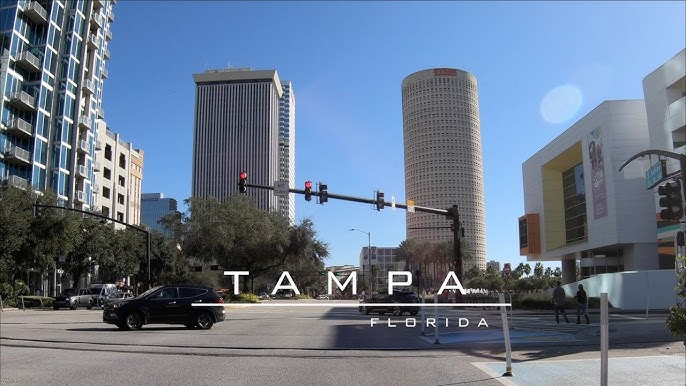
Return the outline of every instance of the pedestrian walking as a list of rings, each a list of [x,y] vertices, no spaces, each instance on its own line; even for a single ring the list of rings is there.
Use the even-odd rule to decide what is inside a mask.
[[[564,289],[561,288],[561,281],[557,281],[556,287],[553,291],[552,302],[554,306],[555,310],[556,323],[559,324],[559,313],[561,312],[567,324],[569,321],[565,311],[565,307],[566,295]]]
[[[574,299],[576,303],[577,307],[577,324],[580,324],[580,318],[582,314],[585,316],[587,326],[590,322],[588,314],[588,299],[587,294],[583,288],[583,284],[579,284],[577,293]]]

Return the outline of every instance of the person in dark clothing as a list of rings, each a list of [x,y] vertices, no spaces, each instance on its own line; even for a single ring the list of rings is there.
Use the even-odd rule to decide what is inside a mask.
[[[565,311],[565,305],[566,295],[564,290],[561,286],[561,282],[557,280],[557,286],[553,291],[553,295],[552,302],[555,309],[555,313],[556,321],[559,325],[559,312],[561,312],[565,319],[566,323],[569,323],[569,321]]]
[[[588,299],[587,294],[583,288],[583,284],[579,284],[577,293],[574,299],[577,305],[577,324],[580,324],[580,317],[582,313],[585,316],[586,324],[590,324],[590,320],[588,314]]]

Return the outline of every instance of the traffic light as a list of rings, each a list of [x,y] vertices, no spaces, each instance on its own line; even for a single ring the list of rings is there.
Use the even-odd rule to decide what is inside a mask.
[[[239,193],[242,194],[246,194],[247,192],[246,181],[247,183],[247,172],[243,171],[241,171],[239,175],[239,184],[238,182],[239,188]]]
[[[327,185],[323,183],[319,182],[318,184],[319,200],[319,204],[323,204],[328,201],[328,196]]]
[[[681,184],[678,179],[667,183],[658,187],[658,194],[660,195],[659,204],[662,209],[660,213],[662,219],[678,221],[682,218],[684,214],[682,204]]]
[[[380,191],[377,191],[376,194],[376,210],[379,211],[383,209],[385,205],[384,198],[384,193]]]
[[[305,184],[305,200],[309,202],[310,200],[311,202],[311,194],[312,182],[310,181],[306,181]]]

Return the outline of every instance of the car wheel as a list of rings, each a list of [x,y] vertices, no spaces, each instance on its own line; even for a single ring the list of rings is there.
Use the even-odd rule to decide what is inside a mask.
[[[213,325],[214,324],[213,319],[210,313],[208,312],[199,313],[196,320],[198,328],[203,329],[210,329]]]
[[[393,315],[396,316],[401,316],[403,312],[401,307],[399,306],[394,306],[393,309]]]
[[[74,303],[70,305],[70,309],[72,310],[76,310],[77,308],[77,303]]]
[[[53,310],[59,310],[59,307],[57,306],[53,306]]]
[[[89,310],[93,308],[93,306],[92,302],[89,301],[89,302],[86,308]]]
[[[125,319],[125,325],[127,329],[132,330],[138,330],[142,328],[143,323],[143,319],[141,314],[137,312],[133,312],[133,313],[128,314]]]

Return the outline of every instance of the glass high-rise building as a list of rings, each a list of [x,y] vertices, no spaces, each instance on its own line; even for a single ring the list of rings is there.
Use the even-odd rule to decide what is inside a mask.
[[[72,0],[53,1],[0,0],[0,41],[2,49],[2,65],[0,69],[0,88],[2,92],[2,108],[0,130],[0,179],[3,184],[40,191],[53,190],[65,205],[83,209],[94,206],[95,183],[94,162],[99,123],[105,118],[102,103],[103,82],[108,76],[105,64],[110,55],[107,44],[112,38],[110,24],[114,21],[113,0],[76,1]]]
[[[444,209],[457,205],[461,222],[465,230],[465,240],[474,259],[463,264],[465,270],[475,265],[482,269],[486,269],[486,246],[483,168],[477,82],[472,74],[461,70],[449,68],[436,68],[416,72],[406,77],[402,83],[402,100],[406,197],[414,201],[416,205]],[[407,238],[430,242],[452,241],[453,235],[445,217],[427,213],[407,213]]]
[[[166,216],[172,214],[177,213],[178,209],[177,200],[172,198],[165,198],[162,193],[145,193],[141,195],[141,223],[153,230],[161,232],[166,232],[164,228],[160,225],[159,221]]]
[[[239,172],[246,171],[248,175],[248,183],[272,187],[277,180],[286,180],[290,187],[294,187],[295,164],[294,159],[295,145],[295,100],[291,82],[280,80],[276,70],[254,70],[247,68],[216,69],[193,75],[196,86],[193,156],[192,197],[214,197],[220,200],[238,191]],[[265,210],[278,210],[293,223],[295,219],[294,197],[276,197],[272,190],[249,188],[247,194],[254,198],[258,207]]]

